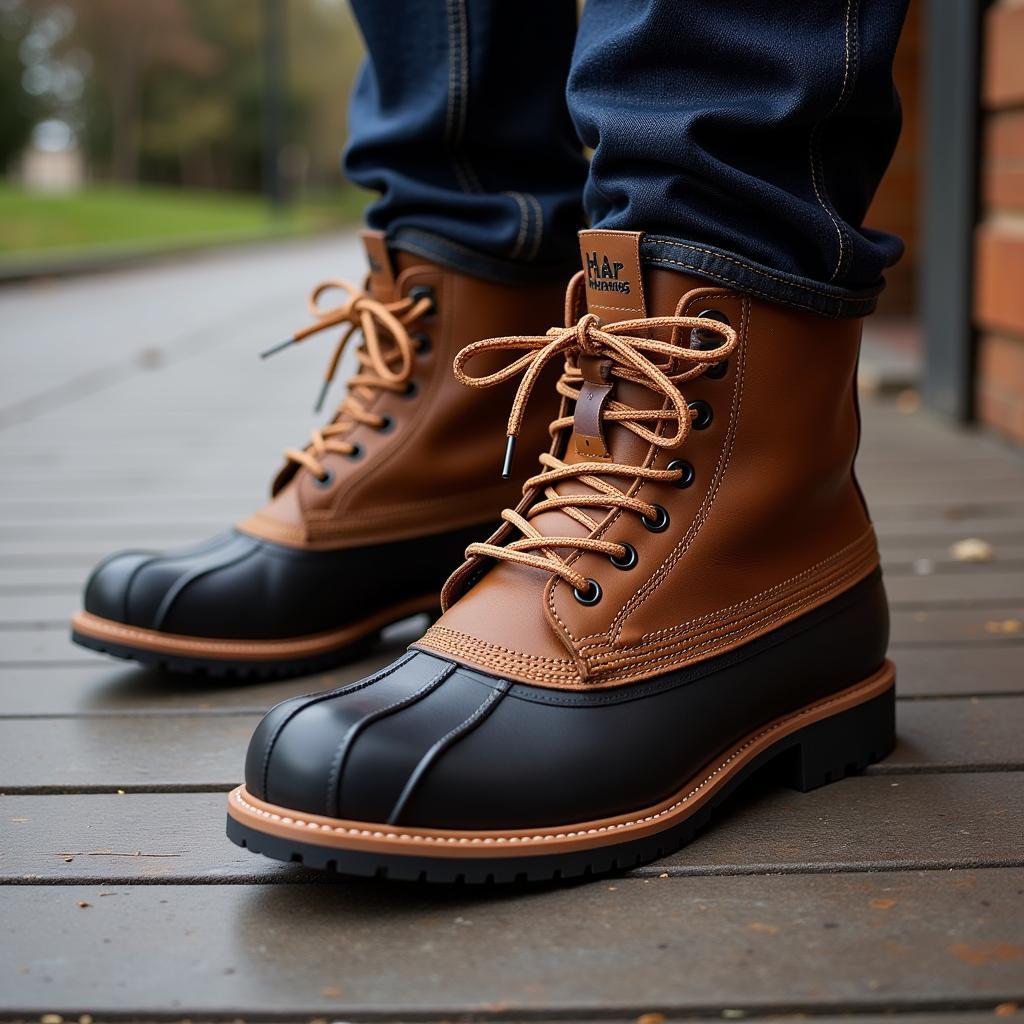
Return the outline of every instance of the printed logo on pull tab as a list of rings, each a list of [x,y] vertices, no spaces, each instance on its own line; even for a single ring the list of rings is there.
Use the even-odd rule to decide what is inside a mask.
[[[600,317],[606,322],[646,316],[645,301],[639,251],[642,232],[588,230],[579,232],[582,265],[584,271],[588,311]]]

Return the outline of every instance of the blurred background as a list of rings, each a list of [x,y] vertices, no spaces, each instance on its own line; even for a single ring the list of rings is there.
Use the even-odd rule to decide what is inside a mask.
[[[0,282],[104,268],[154,255],[327,231],[356,223],[367,196],[344,183],[338,165],[346,137],[346,105],[362,46],[345,0],[0,0]],[[905,409],[923,406],[956,423],[978,422],[1017,445],[1024,445],[1024,70],[1024,5],[1017,0],[913,0],[894,70],[906,113],[903,137],[866,223],[903,236],[907,255],[889,274],[878,317],[870,321],[862,377],[865,387],[899,393]]]
[[[344,0],[0,0],[0,256],[8,270],[54,267],[102,254],[98,248],[149,249],[317,230],[356,219],[365,199],[343,185],[338,160],[345,138],[347,100],[360,55],[360,42]]]

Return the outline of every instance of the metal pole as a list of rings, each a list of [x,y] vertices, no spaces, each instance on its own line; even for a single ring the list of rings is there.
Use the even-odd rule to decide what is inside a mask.
[[[263,51],[264,81],[263,124],[263,189],[272,207],[279,212],[287,203],[287,186],[282,171],[281,158],[285,143],[286,99],[286,0],[263,0]]]

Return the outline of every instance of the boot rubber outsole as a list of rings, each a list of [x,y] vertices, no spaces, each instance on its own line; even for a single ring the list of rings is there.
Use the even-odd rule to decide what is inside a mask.
[[[71,639],[77,645],[116,657],[180,673],[247,678],[273,678],[321,671],[353,659],[370,646],[384,628],[418,614],[437,613],[437,596],[431,595],[400,602],[364,619],[340,629],[287,639],[256,641],[193,637],[130,626],[83,612],[76,613],[71,622]]]
[[[782,767],[790,784],[802,792],[838,780],[885,757],[895,745],[895,668],[888,660],[881,669],[863,682],[770,722],[715,759],[666,800],[630,814],[555,827],[477,831],[433,829],[344,820],[298,812],[254,798],[240,785],[228,797],[227,835],[236,844],[272,858],[350,875],[424,881],[478,883],[558,880],[625,870],[667,855],[689,842],[708,821],[712,812],[746,779],[773,761]]]

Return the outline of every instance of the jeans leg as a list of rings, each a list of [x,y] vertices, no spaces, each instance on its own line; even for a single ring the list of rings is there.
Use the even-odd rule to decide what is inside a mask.
[[[645,231],[642,253],[651,263],[693,273],[777,302],[831,316],[855,316],[870,312],[884,283],[881,273],[903,253],[900,239],[862,226],[863,218],[895,146],[900,126],[900,106],[892,81],[892,63],[907,0],[781,0],[772,4],[735,0],[587,0],[580,26],[568,86],[569,108],[583,142],[595,150],[584,202],[595,227]]]
[[[578,268],[576,232],[582,224],[582,190],[587,168],[563,98],[576,26],[575,0],[389,0],[354,0],[352,5],[365,39],[368,54],[353,95],[345,168],[352,181],[381,194],[367,212],[369,226],[386,232],[391,244],[464,271],[498,281],[546,279]]]

